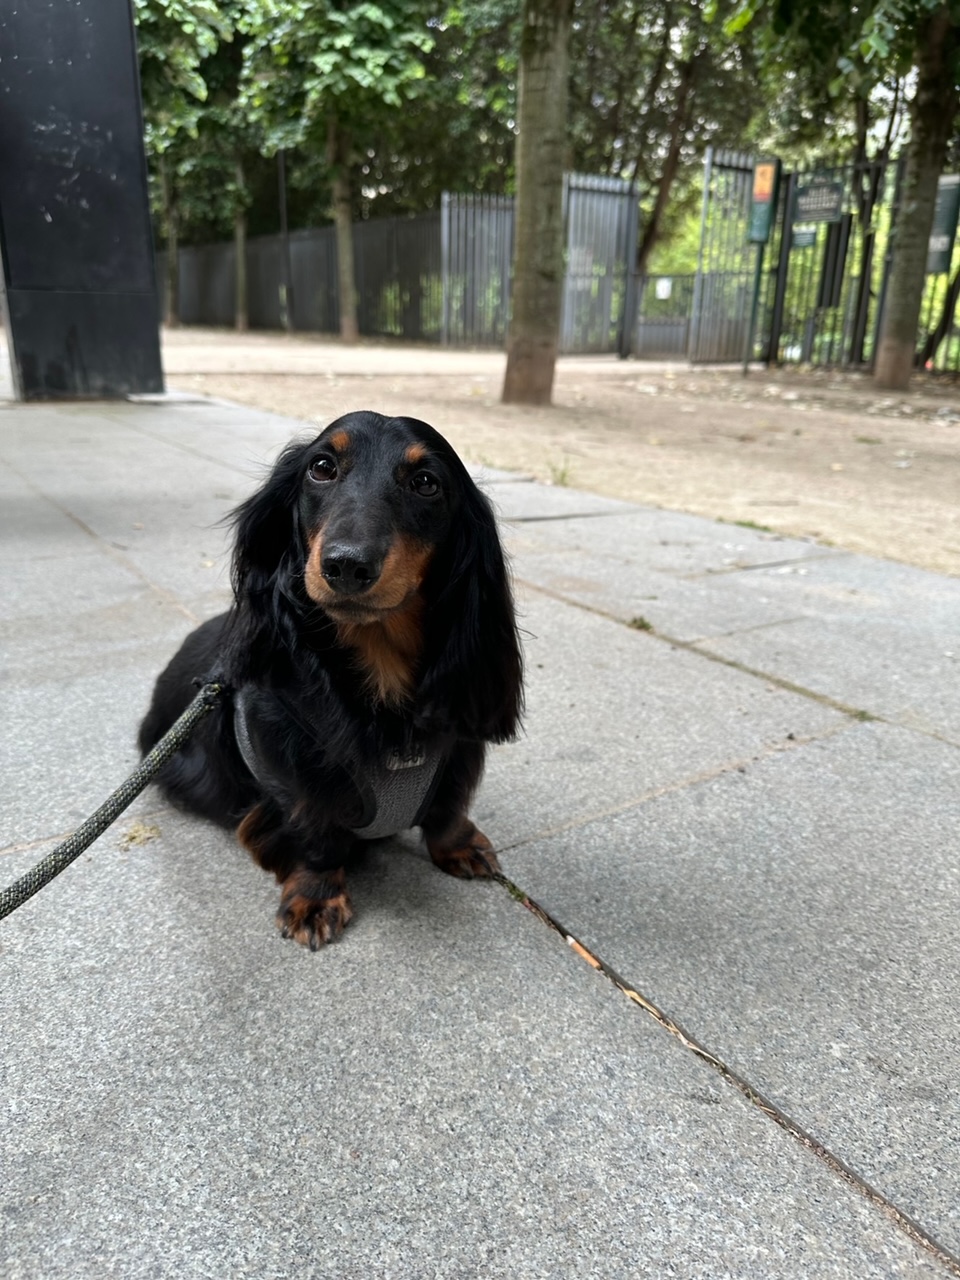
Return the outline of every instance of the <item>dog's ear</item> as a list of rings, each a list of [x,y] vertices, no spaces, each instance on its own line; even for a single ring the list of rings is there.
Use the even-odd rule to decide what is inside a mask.
[[[232,565],[232,583],[237,603],[261,618],[272,609],[281,569],[289,569],[291,560],[302,555],[298,525],[298,502],[306,443],[294,442],[284,449],[266,480],[259,490],[234,510],[229,518],[235,529],[235,541]]]
[[[446,545],[435,557],[428,580],[428,607],[424,668],[418,698],[423,724],[454,731],[463,737],[500,742],[516,736],[523,708],[522,659],[509,578],[492,507],[462,468],[462,502]]]

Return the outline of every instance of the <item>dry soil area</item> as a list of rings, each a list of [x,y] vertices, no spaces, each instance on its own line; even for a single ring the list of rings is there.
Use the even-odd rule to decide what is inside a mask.
[[[757,526],[960,576],[960,387],[920,378],[904,396],[880,393],[865,375],[828,373],[715,370],[580,357],[560,360],[553,408],[533,409],[499,404],[504,359],[501,354],[364,344],[349,349],[329,340],[266,334],[238,335],[212,330],[181,330],[165,334],[164,353],[169,387],[236,401],[290,416],[319,427],[346,411],[363,408],[424,418],[440,430],[466,459],[633,501]]]

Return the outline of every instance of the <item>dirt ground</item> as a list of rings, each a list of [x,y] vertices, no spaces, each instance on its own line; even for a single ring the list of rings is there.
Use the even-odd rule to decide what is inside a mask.
[[[240,335],[203,329],[165,333],[164,356],[169,387],[229,399],[321,425],[349,409],[367,408],[424,418],[439,429],[466,459],[528,474],[539,479],[647,504],[759,527],[960,576],[960,386],[919,378],[905,395],[881,394],[866,375],[816,371],[779,372],[720,370],[582,357],[560,360],[553,408],[535,409],[500,405],[503,354],[366,344],[346,349],[335,341],[273,334]]]

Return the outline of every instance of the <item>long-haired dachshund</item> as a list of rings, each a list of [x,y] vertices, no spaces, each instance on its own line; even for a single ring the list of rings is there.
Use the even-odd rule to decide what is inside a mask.
[[[198,681],[218,677],[231,689],[229,708],[207,717],[159,779],[172,802],[233,830],[261,867],[275,874],[282,887],[277,922],[283,934],[314,949],[337,938],[352,916],[343,870],[358,842],[420,825],[433,863],[456,877],[488,876],[499,869],[490,843],[466,814],[482,772],[486,745],[515,736],[522,707],[522,664],[510,587],[492,509],[451,447],[431,426],[411,418],[357,412],[338,419],[311,442],[286,447],[263,486],[234,512],[233,609],[195,629],[159,678],[139,736],[141,751],[149,750],[191,701]]]

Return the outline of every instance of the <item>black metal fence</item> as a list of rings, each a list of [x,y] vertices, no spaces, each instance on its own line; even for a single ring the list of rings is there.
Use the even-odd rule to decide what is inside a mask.
[[[897,219],[901,169],[899,162],[822,166],[782,174],[773,232],[764,252],[756,326],[748,347],[748,329],[753,299],[758,248],[747,241],[754,158],[740,153],[709,149],[706,160],[699,260],[690,309],[689,359],[707,362],[765,359],[771,362],[866,368],[875,358],[893,252],[893,232]],[[960,371],[960,334],[949,305],[960,295],[960,248],[937,258],[938,271],[927,275],[917,349],[922,352],[928,335],[937,329],[941,341],[925,362],[931,369]]]
[[[760,335],[761,354],[778,363],[798,362],[820,365],[866,366],[874,359],[888,267],[887,253],[896,183],[897,165],[863,164],[788,173],[781,192],[779,255],[771,264],[767,325]]]
[[[628,184],[616,179],[568,174],[565,180],[564,201],[566,228],[566,267],[560,337],[560,351],[570,353],[604,353],[620,350],[629,301],[627,291],[637,245],[638,207]]]
[[[506,340],[510,299],[510,278],[514,238],[514,200],[507,197],[456,195],[445,193],[442,198],[441,218],[442,298],[442,340],[445,345],[466,346],[503,346]]]
[[[353,225],[359,329],[363,335],[458,345],[503,347],[507,336],[514,229],[512,198],[444,194],[440,210],[407,218],[375,219]],[[567,174],[564,198],[567,235],[567,268],[560,349],[567,352],[618,351],[625,321],[628,285],[637,233],[637,200],[631,185],[619,180]],[[327,227],[290,234],[293,327],[301,331],[337,332],[339,311],[334,228]],[[234,323],[236,275],[233,243],[184,248],[179,255],[180,320],[186,324],[229,326]],[[281,328],[282,237],[252,237],[247,243],[247,318],[252,328]],[[161,254],[157,274],[163,291],[165,272]]]
[[[867,367],[873,362],[890,265],[900,169],[895,162],[797,171],[782,175],[772,235],[765,252],[753,338],[747,351],[758,251],[748,240],[754,157],[742,153],[710,149],[706,158],[700,247],[697,273],[636,279],[631,268],[637,237],[637,201],[631,186],[618,180],[578,175],[565,178],[566,264],[560,343],[563,353],[622,353],[647,358],[718,362],[764,359],[774,362]],[[440,210],[411,217],[370,220],[353,226],[360,333],[458,346],[503,347],[507,336],[514,229],[512,198],[444,194]],[[293,325],[301,331],[337,332],[339,310],[334,229],[329,227],[290,234]],[[229,243],[182,249],[180,256],[180,317],[184,323],[229,326],[234,322],[235,248]],[[934,330],[941,338],[925,359],[929,368],[960,373],[960,334],[951,305],[960,295],[960,247],[927,278],[918,350]],[[281,328],[282,239],[277,235],[247,241],[248,317],[253,328]],[[158,274],[162,292],[165,276],[161,256]]]

